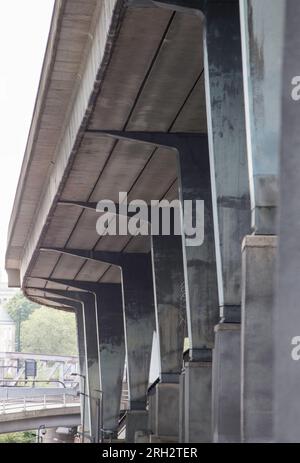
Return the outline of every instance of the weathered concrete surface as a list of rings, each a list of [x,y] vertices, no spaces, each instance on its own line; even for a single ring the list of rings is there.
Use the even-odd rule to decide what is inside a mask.
[[[93,393],[101,398],[100,404],[102,407],[102,426],[105,431],[111,431],[116,434],[118,428],[118,424],[120,411],[120,404],[124,371],[125,355],[123,311],[122,290],[121,285],[117,284],[99,284],[99,288],[96,294],[97,308],[96,314],[97,318],[98,342],[100,369],[100,375],[101,393]]]
[[[268,442],[272,441],[273,411],[273,353],[272,344],[273,322],[274,291],[275,264],[277,241],[276,236],[247,236],[243,242],[242,255],[242,320],[241,343],[241,430],[243,442]]]
[[[154,434],[155,430],[156,420],[156,388],[154,385],[148,392],[148,428],[150,433]]]
[[[184,438],[186,443],[208,443],[212,441],[212,418],[211,401],[212,379],[212,365],[208,362],[187,362],[185,365],[185,384],[184,388],[185,396],[185,404],[184,408],[185,412],[185,425]]]
[[[180,375],[179,380],[179,425],[178,440],[181,444],[185,442],[185,389],[184,391],[185,385],[185,370],[183,369]]]
[[[154,433],[157,437],[170,438],[168,437],[178,440],[179,423],[179,383],[158,383],[156,386],[156,398],[155,431]]]
[[[129,404],[130,410],[142,410],[146,407],[149,378],[153,332],[155,328],[155,317],[153,287],[151,260],[150,255],[134,255],[126,254],[122,259],[122,273],[125,325],[126,359],[127,364],[128,380]],[[134,414],[132,414],[130,419],[134,420]]]
[[[226,321],[235,323],[240,320],[241,288],[241,257],[240,252],[242,240],[246,234],[250,232],[250,201],[247,156],[245,114],[243,84],[239,4],[238,0],[232,2],[208,2],[206,10],[206,23],[204,39],[205,77],[207,104],[208,130],[214,221],[220,314]]]
[[[71,290],[52,288],[51,289],[45,288],[45,293],[57,296],[61,296],[71,301],[70,306],[74,300],[75,302],[82,304],[82,315],[84,339],[84,346],[86,371],[86,392],[84,397],[86,414],[88,422],[86,428],[90,434],[90,438],[94,439],[97,435],[98,412],[95,391],[100,389],[99,357],[98,354],[98,337],[96,311],[96,299],[94,294],[84,291]],[[57,280],[61,284],[62,280]],[[75,286],[75,281],[71,283]],[[83,384],[82,386],[82,393],[83,391]]]
[[[154,297],[156,317],[156,331],[158,334],[158,339],[160,358],[160,377],[162,381],[168,382],[168,376],[178,376],[181,370],[186,320],[186,311],[183,262],[182,245],[182,240],[180,236],[152,236],[152,260],[154,291]]]
[[[185,239],[183,245],[186,295],[187,307],[187,322],[190,345],[190,359],[198,361],[203,349],[212,348],[214,341],[214,327],[218,319],[217,282],[214,235],[209,158],[207,138],[205,135],[201,140],[185,140],[178,148],[178,176],[180,180],[180,186],[179,190],[181,201],[190,200],[204,200],[204,242],[195,246],[187,246]],[[193,208],[193,219],[195,224],[195,208]]]
[[[241,380],[241,347],[240,324],[231,324],[223,323],[216,326],[215,347],[213,351],[212,390],[212,401],[213,441],[217,443],[239,443],[241,439],[240,426],[240,417],[241,413],[240,400],[241,392],[240,388]]]
[[[248,156],[252,219],[252,227],[256,234],[276,234],[276,208],[278,200],[278,175],[281,117],[280,111],[281,77],[283,50],[284,0],[240,0],[243,61]]]
[[[126,443],[135,443],[135,437],[136,433],[140,435],[140,431],[148,433],[148,412],[144,410],[128,410],[126,413],[126,440],[125,438]]]
[[[300,40],[299,31],[300,3],[294,0],[290,0],[286,2],[285,23],[284,52],[282,99],[282,119],[280,169],[279,256],[276,281],[277,285],[273,335],[274,365],[274,441],[281,443],[300,443],[300,406],[299,395],[300,373],[299,357],[300,315],[299,307],[300,293],[299,277],[300,267],[300,231],[299,212],[300,190],[300,165],[299,150],[300,140],[299,123],[300,119],[299,92],[299,62]]]
[[[87,372],[87,392],[88,396],[86,399],[90,412],[90,430],[92,438],[96,438],[97,434],[98,410],[96,401],[94,398],[98,396],[95,391],[100,389],[100,378],[99,367],[98,346],[97,327],[96,310],[96,303],[94,295],[91,294],[89,298],[84,303],[83,310],[85,341]]]
[[[80,392],[84,393],[85,385],[87,374],[86,354],[85,347],[84,325],[83,312],[83,306],[81,302],[72,301],[71,304],[73,304],[75,312],[77,333],[78,352],[79,356],[79,370],[80,376]],[[80,399],[81,407],[81,425],[84,419],[85,429],[89,429],[89,409],[85,405],[85,399],[82,394]]]

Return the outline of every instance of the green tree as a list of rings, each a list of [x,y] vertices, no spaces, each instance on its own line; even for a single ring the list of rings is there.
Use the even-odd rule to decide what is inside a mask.
[[[21,335],[21,342],[23,351],[27,352],[60,355],[77,355],[76,323],[74,314],[69,313],[62,311],[44,307],[41,308],[41,309],[34,311],[24,323],[23,323]]]
[[[21,351],[21,324],[28,319],[31,314],[36,310],[40,308],[39,305],[29,300],[20,292],[12,298],[6,303],[6,308],[9,314],[13,320],[16,324],[16,350],[17,352]]]
[[[12,433],[4,434],[0,435],[0,443],[32,443],[36,442],[36,440],[35,433],[31,432],[21,432],[17,433]]]

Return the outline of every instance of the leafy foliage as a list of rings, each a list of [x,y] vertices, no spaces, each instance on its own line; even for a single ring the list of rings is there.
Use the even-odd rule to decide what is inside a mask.
[[[32,443],[36,442],[36,437],[34,433],[32,432],[21,432],[17,433],[12,433],[4,434],[0,435],[0,443]]]
[[[76,323],[74,315],[66,312],[44,307],[41,307],[39,310],[35,310],[22,325],[21,338],[22,350],[25,352],[61,355],[77,355]]]
[[[29,300],[20,292],[12,298],[6,303],[6,308],[9,314],[13,320],[16,324],[16,351],[21,351],[21,330],[22,322],[26,321],[32,313],[41,307],[38,304],[34,303]]]
[[[29,300],[20,292],[19,292],[9,300],[6,304],[6,308],[9,314],[16,324],[19,321],[26,321],[33,311],[41,307],[38,304],[34,303]]]

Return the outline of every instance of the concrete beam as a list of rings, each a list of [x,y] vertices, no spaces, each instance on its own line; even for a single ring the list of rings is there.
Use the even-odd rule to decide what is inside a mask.
[[[201,14],[205,6],[206,0],[153,0],[153,3],[160,7],[178,11],[183,13],[187,13],[189,14],[193,13],[196,14]]]

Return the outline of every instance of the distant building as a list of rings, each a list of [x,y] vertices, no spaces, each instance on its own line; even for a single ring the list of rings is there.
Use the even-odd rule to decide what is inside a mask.
[[[19,290],[14,288],[8,288],[7,280],[5,279],[4,274],[0,269],[0,305],[3,305],[9,300],[17,293],[19,292]]]
[[[7,311],[1,304],[0,306],[0,352],[13,352],[15,349],[15,339],[16,329],[15,322],[12,320]]]

